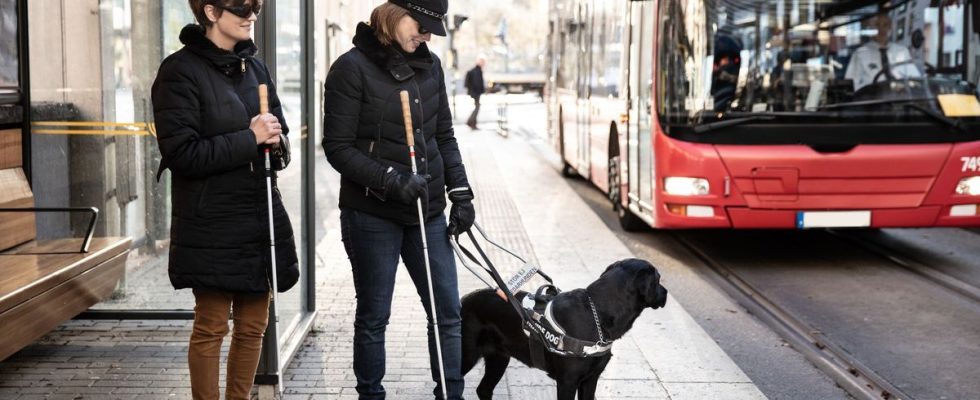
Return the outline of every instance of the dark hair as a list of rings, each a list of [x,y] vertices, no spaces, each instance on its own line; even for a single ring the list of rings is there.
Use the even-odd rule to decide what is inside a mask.
[[[206,5],[214,5],[219,4],[225,6],[240,6],[245,4],[247,0],[188,0],[189,5],[198,23],[205,28],[209,28],[213,23],[208,19],[204,10]],[[215,12],[217,17],[219,17],[223,14],[224,10],[216,6]],[[251,0],[261,3],[262,0]]]
[[[409,15],[409,10],[389,2],[385,2],[374,9],[371,14],[369,24],[374,30],[376,36],[381,44],[389,47],[395,40],[395,34],[398,24],[404,16]]]

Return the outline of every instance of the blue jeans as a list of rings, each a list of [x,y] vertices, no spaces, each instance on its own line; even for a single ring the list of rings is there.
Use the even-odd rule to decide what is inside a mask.
[[[342,238],[351,263],[357,299],[354,329],[354,371],[357,381],[356,389],[360,399],[385,399],[385,390],[381,383],[385,370],[385,331],[389,320],[398,261],[401,256],[424,306],[428,322],[428,341],[432,378],[436,382],[435,397],[441,400],[442,392],[439,383],[439,370],[432,324],[423,251],[419,226],[407,226],[357,210],[346,208],[341,210]],[[426,222],[427,242],[446,377],[448,399],[462,399],[464,383],[461,371],[461,320],[455,260],[449,242],[445,217],[441,215]]]

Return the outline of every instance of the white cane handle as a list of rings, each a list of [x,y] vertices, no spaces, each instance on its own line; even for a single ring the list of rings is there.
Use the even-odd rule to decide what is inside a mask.
[[[400,93],[400,97],[403,115],[407,145],[414,148],[414,139],[410,103],[409,92],[403,89]]]
[[[258,86],[259,104],[260,114],[265,114],[269,113],[268,96],[268,88],[266,84],[259,84]]]

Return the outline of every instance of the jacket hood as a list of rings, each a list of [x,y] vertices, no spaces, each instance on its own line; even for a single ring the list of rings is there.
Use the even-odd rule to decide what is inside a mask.
[[[233,52],[227,51],[216,46],[209,38],[205,36],[205,29],[201,25],[195,24],[189,24],[182,29],[179,38],[181,42],[192,52],[208,60],[216,67],[221,70],[227,75],[231,75],[237,71],[240,73],[241,69],[240,66],[243,59],[251,59],[257,54],[258,48],[251,39],[238,42],[235,46]]]
[[[374,29],[362,21],[358,24],[353,42],[354,46],[373,62],[382,68],[389,71],[396,80],[403,81],[410,79],[416,74],[413,69],[426,70],[431,69],[435,63],[426,43],[422,43],[414,53],[405,53],[397,45],[385,46],[378,40]]]

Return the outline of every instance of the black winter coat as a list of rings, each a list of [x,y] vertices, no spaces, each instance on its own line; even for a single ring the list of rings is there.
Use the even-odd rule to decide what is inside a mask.
[[[259,113],[257,84],[268,83],[270,111],[280,120],[284,136],[288,130],[273,83],[268,81],[268,68],[255,55],[257,49],[251,40],[237,43],[234,54],[218,48],[204,34],[203,27],[188,24],[181,32],[180,39],[185,46],[162,62],[151,91],[159,149],[162,155],[161,167],[172,171],[172,218],[169,269],[170,281],[176,289],[189,288],[215,289],[239,293],[267,293],[270,289],[270,260],[267,194],[263,155],[250,128],[251,119]],[[292,286],[298,278],[297,259],[292,229],[278,190],[273,189],[273,200],[278,268],[296,272],[278,276],[280,292]]]
[[[485,83],[481,66],[475,66],[466,73],[464,82],[468,95],[475,98],[480,96],[485,93]]]
[[[370,26],[360,23],[353,41],[355,47],[340,57],[331,67],[325,84],[324,103],[324,133],[322,145],[329,163],[342,175],[339,206],[355,209],[410,225],[419,224],[416,204],[404,204],[388,200],[384,190],[384,177],[389,167],[410,173],[411,169],[399,92],[406,89],[410,94],[416,156],[419,173],[431,175],[427,196],[423,196],[426,219],[440,216],[446,207],[445,190],[469,186],[453,129],[443,71],[438,58],[423,43],[413,54],[406,54],[392,46],[382,46]]]

